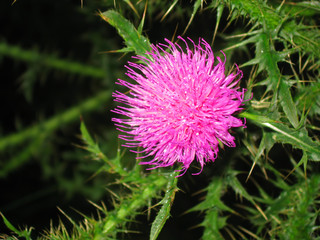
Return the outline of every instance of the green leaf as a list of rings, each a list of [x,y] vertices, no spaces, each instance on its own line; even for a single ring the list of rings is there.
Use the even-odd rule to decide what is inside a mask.
[[[296,6],[300,6],[310,9],[317,10],[315,11],[320,12],[320,2],[318,1],[305,1],[303,2],[299,2],[295,3]]]
[[[19,230],[12,225],[9,221],[9,220],[6,219],[4,215],[0,212],[0,214],[3,220],[5,225],[6,225],[6,227],[12,231],[20,237],[24,237],[27,240],[31,240],[31,232],[32,228],[31,228],[28,230],[19,231]]]
[[[304,86],[302,88],[302,86],[298,89],[298,93],[295,98],[295,102],[297,102],[297,104],[298,108],[302,110],[305,109],[308,111],[308,116],[312,116],[316,114],[320,115],[320,82],[313,82],[315,83],[310,83],[310,85]]]
[[[227,186],[223,178],[213,178],[210,184],[205,190],[207,190],[207,194],[205,200],[201,202],[197,205],[186,212],[195,211],[200,211],[205,212],[205,217],[203,221],[200,225],[204,227],[204,232],[202,238],[203,240],[212,239],[224,239],[220,234],[219,230],[223,228],[226,224],[227,217],[220,216],[221,211],[226,211],[234,214],[235,212],[230,208],[222,202],[221,198]]]
[[[225,217],[219,216],[219,213],[217,209],[209,209],[206,213],[206,215],[205,220],[200,225],[204,227],[204,231],[202,237],[203,240],[222,240],[224,239],[219,230],[226,226],[227,224],[227,217]]]
[[[299,124],[297,112],[296,107],[293,101],[290,91],[290,87],[282,78],[282,81],[280,81],[279,92],[279,96],[281,105],[288,119],[295,129],[296,128],[297,128]]]
[[[122,168],[120,161],[120,156],[115,157],[115,158],[110,160],[100,149],[99,145],[95,142],[94,141],[91,136],[86,127],[85,123],[81,120],[80,129],[82,138],[86,146],[83,148],[92,153],[93,159],[97,160],[96,159],[104,161],[107,165],[103,166],[98,172],[105,170],[107,166],[114,170],[116,172],[122,175],[122,176],[126,175],[126,171]]]
[[[241,117],[246,118],[252,120],[257,123],[259,124],[266,123],[276,123],[276,121],[272,119],[262,115],[260,115],[256,113],[247,112],[243,112],[238,115]]]
[[[100,149],[97,143],[94,142],[86,127],[85,123],[82,121],[81,120],[80,129],[83,141],[87,144],[87,150],[97,155],[101,153]]]
[[[116,226],[123,225],[136,215],[139,213],[139,209],[147,205],[150,200],[156,197],[159,192],[165,188],[168,183],[168,178],[161,175],[151,174],[146,177],[141,177],[140,174],[141,181],[146,182],[145,183],[136,188],[132,188],[132,193],[129,197],[122,199],[115,209],[109,212],[103,221],[103,232],[97,232],[94,239],[106,239],[107,235],[113,234],[118,231]]]
[[[311,233],[317,229],[314,228],[318,213],[315,199],[319,198],[319,189],[320,177],[317,173],[315,175],[311,175],[306,179],[302,178],[297,184],[287,186],[275,200],[265,209],[265,213],[268,217],[268,219],[278,219],[278,221],[271,221],[260,224],[257,226],[261,229],[261,224],[272,224],[276,231],[272,234],[280,239],[286,239],[288,235],[292,239],[310,239]],[[257,224],[260,220],[256,219],[253,223]]]
[[[306,151],[303,151],[303,155],[300,161],[296,164],[295,169],[297,169],[303,162],[304,166],[304,170],[306,174],[307,167],[308,155]]]
[[[172,172],[169,177],[169,180],[166,188],[166,192],[164,197],[161,202],[162,206],[155,219],[153,223],[152,224],[150,234],[150,240],[156,240],[165,223],[169,217],[170,211],[177,189],[177,177],[176,179],[177,174],[176,172]]]
[[[233,212],[235,212],[221,201],[222,194],[226,187],[222,178],[214,178],[206,189],[207,191],[206,199],[194,207],[189,210],[188,212],[193,211],[204,211],[208,209],[215,208],[222,210],[228,211],[232,213]]]
[[[284,125],[279,123],[263,123],[262,125],[267,127],[273,130],[274,131],[273,135],[273,139],[280,142],[285,143],[291,144],[297,148],[304,150],[310,153],[311,160],[316,161],[320,161],[320,145],[312,140],[308,135],[307,131],[303,128],[298,131],[293,129],[291,129]]]
[[[128,48],[135,52],[138,55],[145,55],[146,53],[147,52],[151,50],[150,44],[149,40],[138,32],[131,22],[130,22],[119,13],[113,10],[110,10],[99,14],[101,17],[111,25],[116,28],[120,36],[124,39],[126,44]]]
[[[278,97],[277,95],[279,94],[279,99],[285,113],[288,119],[295,129],[299,124],[297,112],[296,107],[293,101],[290,91],[290,87],[285,81],[284,77],[282,77],[281,73],[278,67],[277,62],[282,61],[283,59],[283,55],[275,51],[271,42],[270,43],[271,34],[263,33],[265,34],[261,34],[259,40],[257,44],[257,57],[260,58],[261,56],[261,61],[258,69],[266,69],[269,76],[270,82],[269,86],[272,86],[274,93],[273,102],[275,103]]]
[[[262,126],[267,127],[273,130],[272,137],[275,140],[279,142],[291,144],[295,147],[303,150],[309,152],[308,156],[310,156],[312,161],[320,161],[320,144],[314,141],[309,137],[306,129],[302,128],[298,130],[293,129],[288,127],[287,126],[267,117],[262,116],[252,113],[244,112],[238,115],[242,117],[252,120]]]
[[[254,205],[256,205],[253,198],[246,190],[237,178],[238,172],[232,169],[230,169],[228,174],[226,177],[226,182],[235,192],[235,193],[239,194],[239,195],[244,197]]]
[[[256,50],[256,58],[260,59],[260,61],[259,70],[264,69],[266,70],[269,76],[270,81],[271,80],[270,84],[272,84],[275,92],[278,88],[278,85],[281,78],[281,74],[277,64],[283,57],[273,49],[272,41],[271,43],[270,40],[271,36],[270,33],[261,33],[257,39]]]
[[[6,226],[12,231],[16,233],[17,233],[21,232],[18,230],[6,219],[4,215],[0,212],[0,214]]]
[[[255,153],[252,166],[248,174],[246,182],[248,180],[251,175],[256,164],[260,165],[261,161],[259,161],[260,158],[264,152],[265,150],[267,155],[267,153],[268,153],[274,144],[275,143],[273,139],[272,141],[272,135],[268,132],[263,131],[262,139],[261,139],[258,150]],[[252,144],[251,144],[244,140],[243,142],[247,147],[249,149],[251,148]]]
[[[264,23],[265,26],[272,30],[274,30],[279,24],[279,23],[283,21],[282,16],[281,16],[272,9],[267,3],[267,1],[253,0],[248,1],[242,0],[222,0],[224,1],[218,0],[213,1],[219,4],[227,3],[227,5],[231,7],[230,8],[234,14],[232,18],[231,17],[231,21],[235,18],[241,16],[250,17],[251,21],[256,21],[260,24]]]

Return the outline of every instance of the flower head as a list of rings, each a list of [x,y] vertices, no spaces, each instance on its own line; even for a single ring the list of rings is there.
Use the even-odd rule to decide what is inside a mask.
[[[126,119],[118,118],[112,119],[124,134],[118,137],[126,141],[125,147],[137,147],[141,150],[133,152],[142,153],[141,159],[152,155],[152,160],[139,163],[155,165],[150,169],[170,166],[179,161],[183,164],[183,174],[194,160],[200,164],[202,170],[206,162],[213,161],[217,158],[219,141],[230,147],[235,147],[234,137],[228,132],[231,127],[245,127],[245,122],[231,115],[242,110],[241,106],[244,100],[244,89],[240,90],[238,84],[243,72],[236,67],[236,72],[225,76],[225,62],[216,56],[218,63],[214,65],[215,58],[209,44],[200,37],[198,45],[189,39],[193,45],[193,50],[189,48],[188,44],[183,38],[179,37],[184,43],[186,47],[185,52],[181,46],[166,39],[167,44],[152,45],[152,51],[147,53],[148,57],[138,56],[133,57],[144,63],[136,63],[128,62],[126,75],[135,81],[132,83],[119,79],[117,83],[129,89],[128,93],[114,92],[113,96],[117,102],[123,103],[127,106],[118,106],[112,111],[127,117]],[[168,52],[163,49],[169,48]]]

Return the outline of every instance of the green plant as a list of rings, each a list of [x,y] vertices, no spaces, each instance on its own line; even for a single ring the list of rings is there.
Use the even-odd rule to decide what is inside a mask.
[[[317,163],[320,159],[319,127],[320,101],[320,71],[320,35],[318,18],[320,10],[319,1],[289,1],[235,0],[211,1],[195,0],[192,4],[176,1],[165,3],[154,1],[145,1],[116,3],[114,9],[99,13],[100,17],[114,27],[124,41],[125,47],[115,52],[142,55],[150,49],[150,39],[158,33],[144,32],[145,26],[151,26],[159,21],[170,24],[176,19],[188,18],[184,25],[183,34],[195,36],[197,27],[206,38],[211,37],[215,51],[223,50],[229,58],[227,64],[231,66],[236,58],[247,80],[243,83],[248,90],[245,111],[239,115],[247,119],[247,129],[237,130],[238,147],[226,152],[212,164],[208,164],[201,177],[193,177],[206,184],[196,205],[185,210],[187,216],[193,212],[199,213],[198,227],[202,229],[202,239],[317,239],[319,235],[319,191],[320,177]],[[82,120],[80,128],[83,147],[98,164],[95,173],[109,176],[105,184],[111,196],[111,206],[106,207],[104,201],[100,204],[92,203],[99,212],[96,218],[83,214],[83,221],[77,222],[65,214],[72,225],[71,231],[62,222],[46,231],[40,239],[125,239],[128,235],[140,239],[141,234],[135,232],[135,222],[138,216],[151,211],[155,213],[149,233],[142,232],[144,236],[149,234],[149,239],[159,239],[169,217],[178,218],[170,212],[176,203],[175,196],[183,187],[189,176],[176,178],[177,174],[171,168],[158,170],[147,171],[134,160],[136,156],[126,153],[122,147],[114,147],[117,151],[114,157],[108,157],[111,153],[101,150],[104,140],[94,140]],[[79,108],[85,111],[96,110],[100,104],[111,99],[111,90],[106,89],[78,106],[56,115],[43,123],[0,139],[0,150],[3,151],[11,146],[18,146],[21,142],[30,141],[28,147],[0,169],[2,177],[27,160],[33,150],[62,123],[66,124],[70,121],[75,121],[80,114]],[[35,51],[29,52],[2,42],[0,46],[0,54],[7,54],[14,58],[34,60],[40,56]],[[90,67],[82,67],[77,63],[68,62],[70,72],[75,71],[83,75],[88,74],[98,78],[103,76],[104,70],[94,70]],[[18,236],[31,239],[31,230],[18,231],[3,215],[6,226]],[[46,57],[45,63],[54,68],[59,68],[59,62],[66,62],[52,57]],[[202,21],[208,19],[215,18],[212,27]],[[175,32],[169,31],[168,35],[175,37]],[[159,11],[159,18],[151,19]],[[209,28],[213,30],[209,33],[203,31]],[[89,159],[87,164],[93,164]],[[161,42],[163,38],[156,40]]]

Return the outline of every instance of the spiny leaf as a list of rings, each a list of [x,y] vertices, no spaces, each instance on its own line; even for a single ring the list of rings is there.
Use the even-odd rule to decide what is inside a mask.
[[[235,193],[240,195],[241,196],[242,196],[252,203],[254,206],[255,204],[253,197],[246,191],[246,190],[237,178],[238,172],[230,169],[225,179],[226,183],[235,191]]]
[[[125,41],[127,47],[133,51],[138,55],[145,55],[146,53],[147,52],[151,50],[149,40],[138,32],[131,22],[130,22],[119,13],[113,10],[110,10],[99,14],[101,17],[111,25],[116,28],[119,34]]]
[[[320,2],[318,1],[313,1],[315,0],[311,1],[308,1],[298,2],[293,5],[305,7],[306,8],[316,10],[319,14],[320,10]]]
[[[316,161],[320,161],[320,147],[319,143],[314,142],[308,135],[307,131],[304,129],[300,129],[299,131],[292,129],[291,129],[284,125],[279,123],[262,123],[262,125],[267,127],[273,130],[274,131],[273,135],[273,139],[280,142],[285,143],[291,144],[297,148],[302,149],[310,153],[311,160]]]
[[[117,208],[110,212],[108,214],[104,220],[103,225],[103,232],[96,233],[95,239],[104,239],[106,236],[114,234],[118,225],[126,223],[131,218],[138,214],[138,210],[144,206],[146,206],[148,201],[156,196],[161,189],[163,189],[168,183],[168,179],[163,176],[150,175],[142,180],[147,183],[137,188],[132,189],[133,192],[130,197],[121,201]]]
[[[270,42],[270,37],[271,36],[266,33],[260,33],[257,39],[256,50],[256,58],[260,59],[259,66],[259,70],[263,69],[267,71],[269,76],[270,82],[272,85],[274,89],[276,92],[278,88],[278,84],[280,80],[281,76],[280,70],[278,68],[277,64],[281,59],[279,54],[273,49],[273,45]]]
[[[248,16],[254,21],[256,21],[260,23],[260,24],[264,23],[264,25],[273,30],[278,26],[281,21],[282,23],[282,17],[278,14],[271,8],[268,6],[266,1],[252,0],[248,1],[238,0],[226,0],[220,1],[222,0],[217,0],[215,1],[219,3],[223,2],[230,6],[232,12],[233,11],[237,13],[234,15],[241,16]]]
[[[223,179],[219,178],[214,178],[206,189],[207,191],[206,199],[194,207],[189,210],[188,212],[193,211],[205,211],[208,209],[215,208],[226,211],[233,212],[233,210],[223,203],[221,200],[222,195],[224,190],[225,190],[226,186],[223,182]]]
[[[202,237],[203,240],[222,240],[224,239],[220,232],[220,228],[221,229],[227,225],[227,217],[225,217],[219,216],[219,212],[218,209],[208,209],[206,212],[206,216],[204,220],[200,225],[204,227],[204,231]]]
[[[88,147],[87,146],[87,150],[97,155],[101,153],[100,149],[97,143],[94,142],[91,136],[88,131],[84,122],[85,121],[81,121],[80,128],[82,139],[84,140]]]
[[[310,26],[304,25],[301,23],[297,24],[294,20],[284,23],[283,30],[279,32],[279,35],[287,41],[290,45],[294,46],[295,51],[299,51],[303,54],[309,53],[308,54],[310,55],[311,59],[319,58],[320,54],[319,42],[320,36],[320,30],[314,26]]]
[[[293,102],[289,87],[285,82],[276,63],[282,60],[283,56],[272,49],[269,39],[267,34],[264,33],[260,35],[257,45],[256,53],[257,57],[261,58],[259,69],[264,68],[268,73],[269,77],[274,93],[273,102],[276,102],[277,98],[277,94],[279,94],[279,99],[284,111],[290,122],[296,129],[299,124],[296,107]]]
[[[310,153],[313,161],[320,161],[320,145],[318,142],[314,142],[308,135],[306,129],[302,128],[298,130],[292,129],[283,124],[269,118],[258,115],[252,113],[244,112],[239,115],[248,119],[252,120],[262,126],[268,127],[273,130],[272,137],[273,139],[280,142],[285,143],[291,144],[297,148],[304,150]]]
[[[246,181],[248,181],[249,178],[252,173],[253,170],[257,162],[259,165],[259,162],[258,161],[266,149],[266,153],[267,152],[271,149],[274,144],[274,141],[272,141],[271,134],[264,131],[263,132],[262,139],[261,139],[258,150],[257,151],[255,154],[255,155],[252,166],[248,174]],[[249,146],[248,147],[249,149]]]
[[[309,17],[315,15],[320,12],[320,3],[317,1],[312,1],[308,2],[307,1],[303,2],[292,2],[288,4],[283,4],[281,10],[284,11],[285,11],[285,13],[293,17],[298,16],[296,15],[303,16],[307,16]]]
[[[316,83],[310,83],[312,84],[306,86],[302,86],[298,89],[298,93],[296,97],[295,96],[295,101],[297,101],[299,110],[300,109],[305,109],[309,112],[309,116],[312,116],[316,114],[320,115],[320,82]]]
[[[165,223],[169,217],[171,206],[173,202],[177,188],[177,180],[176,175],[177,177],[177,172],[172,172],[169,176],[169,180],[166,188],[166,192],[164,197],[161,201],[162,206],[155,219],[153,223],[152,224],[150,234],[150,240],[156,240]]]
[[[93,140],[91,136],[86,127],[85,122],[81,121],[80,129],[82,138],[83,140],[86,145],[85,149],[93,154],[94,159],[98,159],[97,158],[102,160],[108,165],[116,172],[123,176],[126,175],[126,171],[122,168],[120,161],[120,157],[119,156],[114,158],[115,159],[109,160],[108,158],[100,149],[99,145],[95,142]],[[107,166],[102,166],[98,172],[99,172],[106,169],[104,168]]]
[[[297,128],[299,124],[297,112],[296,107],[293,101],[290,91],[290,87],[283,79],[280,81],[279,92],[279,96],[281,104],[282,107],[291,124],[292,124],[294,128]]]
[[[219,239],[217,240],[223,239],[219,230],[223,228],[226,224],[227,217],[220,216],[219,214],[223,211],[227,211],[234,214],[234,211],[222,202],[221,198],[227,186],[222,178],[214,178],[209,185],[205,190],[207,190],[207,194],[205,199],[200,203],[194,207],[188,210],[188,212],[193,211],[201,211],[205,213],[205,218],[201,224],[204,228],[204,232],[202,238],[206,240],[213,239]]]
[[[319,38],[320,31],[316,28],[310,29],[310,27],[306,26],[301,23],[297,24],[294,20],[292,21],[288,21],[288,15],[295,13],[289,9],[287,14],[279,10],[275,11],[267,4],[267,1],[253,0],[248,1],[238,0],[215,0],[213,5],[225,4],[229,6],[229,7],[233,13],[232,16],[236,17],[243,16],[249,16],[251,21],[255,21],[263,26],[267,32],[273,32],[274,34],[278,34],[289,42],[298,47],[304,52],[308,52],[310,54],[315,57],[319,57],[319,46],[318,41],[313,41]],[[316,11],[319,11],[319,2],[316,1],[306,2],[294,3],[295,5],[307,7]]]
[[[282,191],[280,195],[270,204],[265,211],[266,215],[271,219],[277,219],[277,221],[260,221],[263,219],[255,219],[252,223],[258,226],[258,233],[262,230],[264,225],[271,224],[275,232],[270,231],[269,233],[272,238],[276,235],[280,239],[284,239],[288,236],[290,236],[294,239],[309,239],[315,229],[315,223],[318,213],[314,200],[319,197],[319,191],[320,175],[311,175],[307,180],[300,178],[297,184],[287,186],[285,191]]]

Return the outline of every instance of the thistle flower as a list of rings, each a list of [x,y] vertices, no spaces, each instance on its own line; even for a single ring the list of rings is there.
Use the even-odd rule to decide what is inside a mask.
[[[116,101],[124,104],[127,106],[118,106],[112,111],[128,118],[112,118],[115,123],[124,134],[118,137],[126,141],[125,147],[134,148],[138,147],[139,151],[130,150],[142,154],[138,159],[153,156],[152,160],[139,163],[154,165],[151,169],[170,166],[180,161],[183,165],[183,175],[193,161],[197,161],[201,167],[201,172],[205,163],[216,160],[219,149],[219,141],[230,147],[235,147],[234,137],[228,132],[231,127],[245,127],[245,122],[233,116],[234,113],[242,110],[241,106],[244,100],[244,89],[240,90],[238,82],[242,77],[242,72],[236,64],[236,72],[225,76],[225,62],[216,56],[218,63],[214,65],[215,58],[210,46],[205,40],[200,38],[197,45],[189,38],[193,45],[193,51],[189,48],[188,43],[183,38],[179,37],[187,47],[184,52],[181,46],[166,39],[167,44],[152,45],[152,51],[147,53],[147,57],[141,56],[134,56],[143,63],[128,62],[126,75],[135,81],[133,83],[119,79],[117,83],[130,89],[127,93],[116,91],[112,94]],[[168,53],[163,49],[169,49]]]

